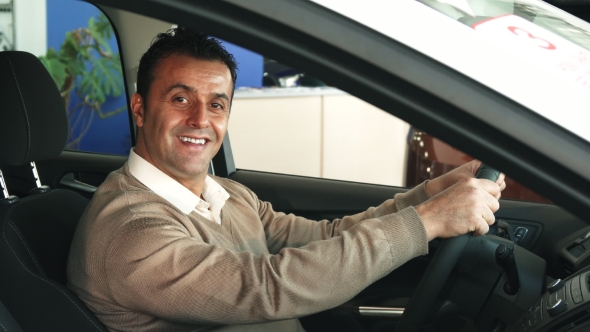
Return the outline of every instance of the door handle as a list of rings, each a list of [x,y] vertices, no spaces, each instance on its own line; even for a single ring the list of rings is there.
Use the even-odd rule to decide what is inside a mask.
[[[366,317],[379,317],[396,318],[400,318],[404,312],[405,308],[397,307],[392,307],[370,306],[360,306],[356,308],[359,314],[360,315]]]
[[[80,181],[75,179],[75,177],[73,173],[68,173],[62,177],[60,181],[60,184],[70,189],[87,193],[93,194],[97,189],[97,187],[91,185]]]

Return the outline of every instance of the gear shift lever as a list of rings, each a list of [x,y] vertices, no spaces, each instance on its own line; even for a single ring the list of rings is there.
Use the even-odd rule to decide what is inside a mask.
[[[508,280],[503,287],[504,291],[509,295],[515,295],[519,290],[519,286],[520,284],[518,272],[516,265],[515,260],[513,253],[513,246],[508,246],[501,244],[496,248],[495,256],[497,264],[503,268],[507,276]]]

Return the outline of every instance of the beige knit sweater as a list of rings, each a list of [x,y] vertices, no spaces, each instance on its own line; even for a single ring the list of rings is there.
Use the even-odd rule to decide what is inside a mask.
[[[199,331],[203,330],[244,331],[303,331],[297,318],[337,306],[350,299],[366,287],[413,257],[427,253],[427,238],[422,222],[413,207],[427,199],[424,184],[364,212],[332,221],[314,221],[273,211],[269,203],[258,200],[255,194],[241,184],[219,177],[213,178],[231,194],[222,211],[221,226],[193,212],[187,216],[131,176],[126,165],[110,175],[97,191],[81,220],[73,240],[68,265],[68,285],[111,331]]]

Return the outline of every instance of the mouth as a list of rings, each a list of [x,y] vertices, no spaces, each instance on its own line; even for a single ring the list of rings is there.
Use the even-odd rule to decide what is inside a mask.
[[[194,138],[182,136],[177,137],[182,141],[187,143],[199,145],[204,145],[207,141],[207,139],[203,138]]]

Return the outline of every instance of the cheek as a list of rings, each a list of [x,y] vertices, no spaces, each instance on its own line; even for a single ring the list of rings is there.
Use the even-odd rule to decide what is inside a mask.
[[[225,116],[220,117],[214,120],[213,125],[215,129],[217,135],[220,136],[220,139],[224,136],[227,130],[228,122],[228,118],[229,117]]]
[[[149,114],[147,121],[150,125],[151,129],[161,135],[171,131],[174,127],[175,128],[180,120],[175,117],[169,112],[160,111],[158,114]]]

